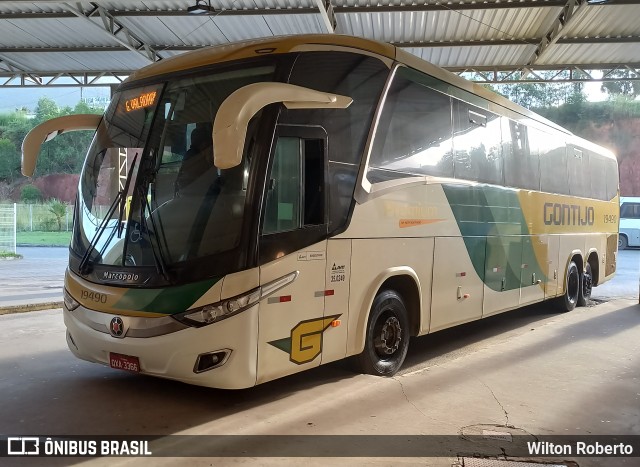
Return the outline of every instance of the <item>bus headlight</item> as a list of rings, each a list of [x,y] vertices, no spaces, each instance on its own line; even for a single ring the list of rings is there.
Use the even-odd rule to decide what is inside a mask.
[[[235,297],[213,304],[203,306],[174,316],[174,318],[190,326],[199,327],[217,322],[239,313],[249,308],[258,302],[261,297],[261,291],[259,287],[245,294]]]
[[[293,272],[260,287],[252,290],[241,295],[224,300],[217,303],[207,305],[174,315],[173,318],[189,326],[196,327],[202,327],[217,322],[235,315],[249,308],[278,290],[293,282],[298,276],[298,271]]]
[[[63,299],[65,306],[67,310],[72,311],[81,305],[70,295],[66,288],[64,288],[63,293]]]

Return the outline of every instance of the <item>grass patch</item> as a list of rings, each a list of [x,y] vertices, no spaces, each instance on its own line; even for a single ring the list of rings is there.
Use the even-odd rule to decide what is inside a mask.
[[[22,232],[18,231],[17,234],[16,243],[25,246],[62,246],[64,247],[69,245],[71,237],[71,232],[60,232],[24,231]]]
[[[0,251],[0,260],[5,259],[22,259],[23,256],[19,254],[11,253],[13,252]]]

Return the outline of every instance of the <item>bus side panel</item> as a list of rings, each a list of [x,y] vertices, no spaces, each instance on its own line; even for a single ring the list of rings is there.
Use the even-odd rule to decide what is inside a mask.
[[[484,265],[485,249],[486,241],[484,237],[452,237],[446,238],[438,237],[435,244],[430,332],[442,329],[481,318],[483,301],[483,279],[477,275],[473,262]]]
[[[607,235],[606,244],[605,273],[605,280],[612,278],[616,270],[617,261],[618,241],[618,235],[614,234]]]
[[[583,236],[579,234],[567,234],[565,235],[560,235],[559,258],[558,287],[560,290],[560,294],[564,294],[566,289],[566,276],[569,263],[574,255],[584,255],[584,246],[585,242]]]
[[[561,264],[559,260],[560,236],[556,235],[547,235],[547,242],[548,251],[547,258],[547,275],[545,285],[545,299],[554,298],[561,294],[562,290],[562,273],[560,272],[564,267],[564,262]]]
[[[606,246],[606,235],[599,233],[593,233],[585,236],[584,263],[586,265],[590,255],[596,255],[597,259],[598,277],[594,277],[594,281],[600,282],[601,270],[604,270],[604,266],[603,259],[605,258]],[[591,272],[595,274],[595,271]]]
[[[405,186],[391,190],[355,207],[350,224],[346,231],[340,234],[338,238],[387,238],[391,237],[400,238],[459,236],[460,231],[449,202],[440,184],[434,184],[424,185],[422,181],[418,184]]]
[[[518,307],[520,300],[520,287],[522,263],[522,238],[518,236],[504,236],[502,237],[488,237],[486,249],[484,299],[482,317],[485,317]]]
[[[349,287],[351,275],[351,259],[352,241],[348,239],[329,239],[327,243],[327,261],[325,281],[325,317],[339,315],[337,319],[341,324],[332,328],[330,332],[325,332],[323,336],[323,345],[321,359],[322,364],[346,357],[349,315]]]
[[[350,286],[347,354],[352,355],[361,353],[364,347],[367,322],[372,302],[385,280],[393,276],[406,276],[414,280],[419,288],[421,314],[420,319],[420,334],[425,333],[429,326],[429,310],[431,306],[431,291],[434,238],[391,238],[389,239],[354,239],[352,245],[351,278]],[[462,247],[466,255],[466,250]]]
[[[522,253],[520,301],[520,305],[524,305],[541,301],[545,299],[545,285],[547,278],[547,269],[549,253],[548,250],[548,235],[534,235],[522,238]]]

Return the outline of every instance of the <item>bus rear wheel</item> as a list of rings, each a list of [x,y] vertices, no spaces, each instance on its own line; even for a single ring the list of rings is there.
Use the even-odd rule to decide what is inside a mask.
[[[400,368],[406,356],[409,342],[409,323],[406,308],[400,295],[392,290],[386,290],[379,293],[375,298],[370,313],[366,331],[364,351],[356,357],[357,369],[364,373],[380,376],[393,376]]]
[[[587,262],[584,273],[581,278],[581,282],[580,291],[577,304],[579,306],[586,306],[589,302],[591,296],[593,285],[593,278],[592,269],[589,263]]]
[[[565,294],[557,300],[557,306],[562,311],[572,311],[576,307],[580,293],[581,284],[579,271],[575,262],[571,261],[567,268]]]

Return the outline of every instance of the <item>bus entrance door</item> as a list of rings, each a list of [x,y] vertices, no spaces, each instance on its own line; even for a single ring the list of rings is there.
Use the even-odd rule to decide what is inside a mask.
[[[288,284],[263,299],[260,304],[257,382],[259,383],[320,365],[323,333],[331,323],[325,320],[324,313],[326,254],[326,240],[301,250],[282,257],[262,266],[260,273],[263,290],[283,278]]]
[[[258,383],[320,365],[323,347],[323,335],[336,317],[325,317],[325,296],[327,292],[325,280],[327,264],[327,233],[325,169],[327,144],[326,135],[321,129],[279,125],[271,157],[264,200],[264,218],[259,245],[260,266],[260,281],[266,296],[260,303],[258,361]],[[277,289],[269,294],[270,283]]]

